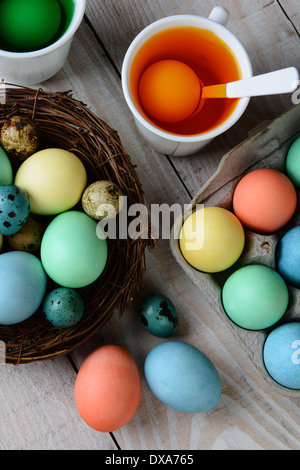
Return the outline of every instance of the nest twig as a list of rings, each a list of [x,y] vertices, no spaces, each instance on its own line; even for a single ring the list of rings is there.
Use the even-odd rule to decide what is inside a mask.
[[[6,84],[6,101],[0,107],[0,126],[12,115],[30,115],[35,121],[39,129],[43,147],[54,147],[72,151],[82,160],[88,174],[88,184],[101,179],[110,180],[119,186],[127,197],[128,204],[144,204],[143,191],[134,166],[129,155],[125,152],[117,132],[99,118],[84,104],[74,99],[70,91],[53,93],[19,86]],[[118,311],[120,316],[124,313],[135,292],[139,286],[145,270],[145,249],[155,247],[155,242],[149,238],[108,240],[108,259],[106,267],[99,279],[92,284],[80,290],[85,303],[85,310],[82,320],[74,326],[64,329],[55,327],[43,316],[41,309],[27,320],[19,324],[8,326],[0,326],[0,339],[5,343],[7,363],[18,364],[56,358],[67,354],[77,348],[90,338],[106,324],[114,312]]]

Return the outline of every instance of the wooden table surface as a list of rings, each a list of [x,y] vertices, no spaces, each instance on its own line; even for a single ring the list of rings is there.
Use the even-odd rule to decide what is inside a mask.
[[[225,321],[215,314],[201,292],[191,283],[171,254],[168,240],[160,240],[157,249],[147,253],[147,271],[144,282],[128,311],[120,321],[117,314],[103,331],[69,357],[19,366],[0,365],[0,450],[6,450],[84,450],[300,450],[300,398],[288,398],[271,388],[238,343]],[[291,95],[253,98],[245,114],[236,126],[194,156],[172,158],[157,153],[144,143],[138,134],[122,93],[120,75],[123,58],[130,43],[143,28],[159,18],[181,13],[208,16],[215,5],[225,6],[230,12],[229,29],[238,36],[248,51],[255,75],[288,66],[298,66],[300,61],[300,19],[299,0],[87,0],[86,15],[75,37],[67,64],[56,76],[40,85],[46,90],[53,91],[73,90],[74,97],[84,102],[100,117],[119,132],[123,145],[136,165],[148,204],[186,204],[216,170],[223,155],[248,136],[249,131],[263,121],[273,119],[292,106]],[[212,360],[219,372],[222,383],[222,396],[218,405],[211,411],[199,414],[185,414],[169,408],[157,400],[148,389],[143,373],[143,363],[148,352],[163,340],[150,335],[142,328],[137,319],[137,304],[147,293],[161,293],[169,297],[177,307],[180,325],[176,339],[188,342],[199,348]],[[79,416],[74,401],[73,394],[76,372],[89,352],[104,343],[118,344],[126,348],[134,357],[140,370],[142,382],[142,398],[136,414],[128,424],[112,434],[96,432],[88,427]]]

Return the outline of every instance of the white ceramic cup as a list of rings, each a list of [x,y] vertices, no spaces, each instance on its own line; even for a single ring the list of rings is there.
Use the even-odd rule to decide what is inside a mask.
[[[86,0],[73,0],[74,4],[74,12],[69,26],[62,36],[57,41],[46,47],[32,52],[11,52],[0,49],[0,78],[6,82],[22,85],[33,85],[45,81],[53,76],[63,67],[66,62],[74,35],[78,28],[83,18],[86,5]]]
[[[208,30],[216,34],[221,40],[227,44],[235,56],[240,66],[242,79],[249,78],[253,76],[252,66],[246,50],[238,39],[226,27],[229,18],[229,14],[227,10],[221,7],[215,7],[208,18],[191,15],[177,15],[164,18],[152,23],[138,34],[129,47],[124,58],[122,69],[122,86],[125,99],[133,115],[138,130],[146,142],[150,144],[154,149],[161,153],[173,156],[184,156],[196,153],[213,139],[227,130],[237,122],[244,112],[248,105],[249,101],[248,97],[240,99],[234,111],[225,122],[218,127],[209,132],[191,136],[185,136],[175,135],[164,131],[158,128],[146,119],[139,111],[134,101],[130,86],[130,74],[133,61],[137,53],[143,44],[154,35],[164,30],[174,27],[186,26],[195,27]]]

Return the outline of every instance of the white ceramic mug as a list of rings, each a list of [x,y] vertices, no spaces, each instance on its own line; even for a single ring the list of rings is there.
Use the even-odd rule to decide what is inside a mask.
[[[173,156],[184,156],[193,154],[209,143],[213,139],[227,130],[237,122],[244,112],[249,102],[249,97],[240,99],[234,111],[226,121],[211,131],[197,135],[187,136],[175,135],[164,131],[155,126],[140,113],[134,101],[130,85],[130,74],[133,61],[138,51],[145,42],[154,35],[164,30],[174,27],[186,26],[206,29],[217,35],[221,40],[227,44],[236,58],[240,67],[242,79],[249,78],[253,76],[252,66],[246,50],[237,38],[226,27],[229,18],[229,14],[227,10],[221,7],[215,7],[208,18],[191,15],[177,15],[164,18],[153,23],[140,32],[131,44],[127,51],[123,62],[122,71],[122,86],[125,99],[134,117],[135,123],[142,137],[156,150],[161,153]]]
[[[46,47],[32,52],[11,52],[0,49],[0,79],[16,84],[25,85],[33,85],[44,81],[55,75],[64,65],[68,57],[71,45],[74,35],[78,28],[83,18],[86,5],[86,0],[73,0],[74,4],[74,9],[72,18],[68,27],[64,33],[57,41]]]

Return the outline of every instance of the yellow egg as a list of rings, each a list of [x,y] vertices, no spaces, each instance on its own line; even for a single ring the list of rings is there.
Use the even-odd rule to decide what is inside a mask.
[[[184,223],[180,234],[180,238],[179,242],[181,250],[183,256],[190,265],[196,269],[208,273],[215,273],[223,271],[232,266],[238,259],[241,255],[244,248],[245,240],[245,236],[243,228],[240,222],[234,214],[227,210],[219,207],[205,207],[194,212]]]
[[[17,172],[15,179],[15,184],[25,190],[29,196],[30,202],[31,212],[40,215],[55,215],[70,209],[78,203],[87,184],[87,175],[83,164],[79,158],[74,154],[65,150],[52,148],[42,150],[32,155],[22,164]]]

